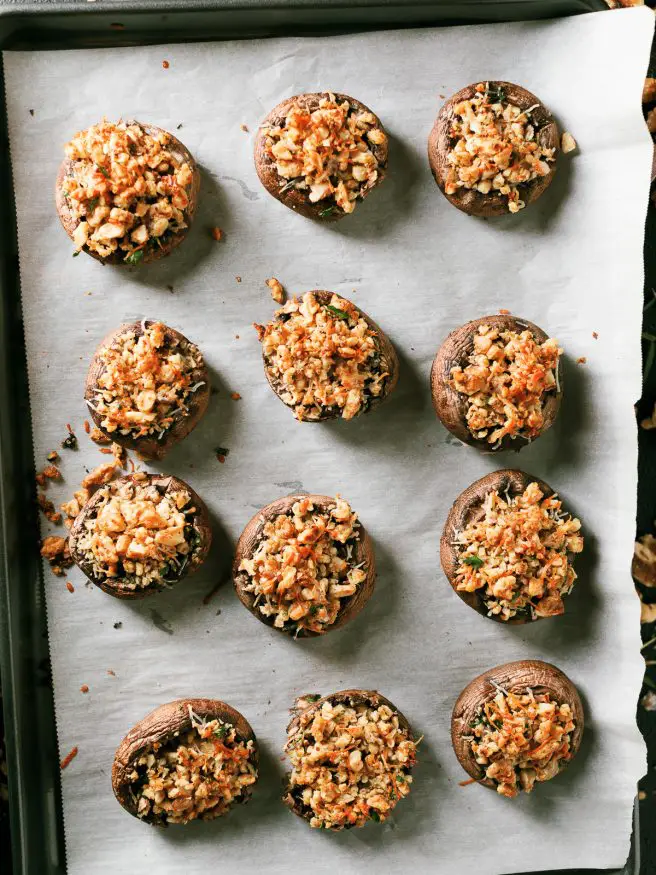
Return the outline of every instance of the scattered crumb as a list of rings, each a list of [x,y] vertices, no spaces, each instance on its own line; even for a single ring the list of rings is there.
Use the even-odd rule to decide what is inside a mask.
[[[242,281],[242,277],[238,275],[234,277],[237,283],[241,283]]]
[[[503,308],[499,309],[499,314],[502,315],[510,315],[511,311],[507,309]]]
[[[249,131],[249,129],[247,125],[245,124],[241,124],[240,127],[241,131],[248,133]]]
[[[439,94],[440,99],[445,99],[445,95],[443,94]]]
[[[75,591],[73,584],[69,581],[66,582],[66,586],[67,590],[71,593],[74,593]]]
[[[61,480],[62,478],[61,472],[59,470],[55,465],[52,464],[47,466],[43,469],[42,473],[47,479],[54,480]]]
[[[49,452],[46,458],[49,462],[53,462],[53,463],[59,460],[60,458],[59,454],[54,450],[50,452]]]
[[[61,443],[62,448],[69,449],[77,449],[78,445],[77,438],[70,425],[71,424],[67,424],[68,435]]]
[[[579,357],[576,361],[577,364],[579,364],[583,365],[587,363],[587,357],[583,356],[581,357]]]
[[[88,420],[84,420],[83,426],[86,434],[90,434],[91,429],[90,424]]]
[[[177,130],[180,130],[183,126],[182,122],[181,124],[180,122],[176,127]]]
[[[74,564],[68,548],[68,540],[59,536],[48,536],[42,540],[40,547],[40,554],[49,562],[51,569],[56,576],[63,576],[66,568],[70,568]]]
[[[169,291],[170,293],[174,293],[174,289],[173,285],[167,285],[166,287]]]
[[[644,103],[650,103],[656,101],[656,78],[647,77],[643,86],[642,101]]]
[[[274,277],[271,277],[264,282],[270,289],[272,299],[279,304],[283,304],[285,299],[285,292],[283,287],[279,280]]]
[[[561,142],[561,149],[565,154],[569,153],[573,151],[577,148],[577,143],[572,134],[566,131],[562,133]]]
[[[107,669],[107,674],[111,676],[116,677],[116,673],[111,669]]]
[[[84,695],[85,694],[89,692],[89,687],[87,684],[83,684],[80,688],[80,693],[81,691]]]
[[[56,512],[53,502],[48,499],[45,493],[39,492],[37,495],[37,503],[39,508],[50,523],[59,524],[62,519],[61,513]]]
[[[211,229],[211,235],[213,239],[217,242],[221,240],[223,236],[223,230],[216,226]]]
[[[222,447],[216,447],[215,452],[216,456],[219,462],[223,464],[225,462],[226,458],[229,453],[229,449]]]
[[[71,751],[60,761],[60,767],[62,770],[66,768],[78,754],[78,747],[76,746],[71,749]]]
[[[81,484],[83,489],[87,489],[91,487],[103,485],[109,482],[115,474],[118,467],[116,460],[102,464],[86,475]]]
[[[237,334],[234,336],[236,340],[239,340],[240,339],[240,335]]]
[[[123,625],[121,621],[118,621],[114,623],[113,626],[114,629],[118,629],[122,628],[122,624]]]
[[[595,331],[593,331],[592,334],[593,339],[598,339],[599,334]]]
[[[35,112],[34,109],[29,109],[28,111],[31,116],[33,117]]]
[[[105,445],[111,443],[111,438],[104,434],[101,430],[95,427],[89,432],[90,439],[95,443],[101,445]]]
[[[167,60],[163,60],[162,63],[162,67],[165,69],[169,69],[170,65],[169,61]]]
[[[240,400],[242,396],[237,392],[232,392],[230,398],[235,401]]]

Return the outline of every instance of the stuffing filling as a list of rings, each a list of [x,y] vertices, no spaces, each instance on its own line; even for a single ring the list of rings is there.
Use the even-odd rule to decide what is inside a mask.
[[[369,820],[382,821],[387,819],[400,799],[409,794],[412,781],[411,770],[416,760],[416,745],[407,728],[400,726],[398,714],[384,704],[374,708],[365,702],[334,703],[327,699],[319,709],[310,709],[300,713],[297,727],[290,730],[285,749],[293,766],[289,781],[289,794],[299,804],[312,827],[338,830],[344,828],[364,826]]]
[[[77,535],[76,551],[89,563],[95,575],[136,590],[176,583],[200,546],[200,536],[194,524],[194,518],[197,511],[187,490],[179,488],[166,489],[148,481],[147,474],[137,473],[130,479],[119,480],[101,486],[93,514],[85,522],[82,532]]]
[[[498,686],[496,696],[482,706],[470,724],[472,730],[471,749],[478,764],[482,766],[485,776],[495,782],[498,793],[510,798],[517,796],[520,791],[530,792],[536,782],[550,780],[571,757],[571,734],[575,728],[572,710],[568,703],[559,704],[546,692],[535,692],[529,687],[524,694],[506,691]]]
[[[86,403],[101,418],[101,426],[109,434],[117,433],[134,439],[154,435],[160,438],[174,425],[189,414],[194,395],[206,383],[193,379],[203,364],[201,353],[194,344],[181,342],[167,333],[165,326],[159,322],[147,324],[142,322],[143,333],[139,335],[133,330],[128,330],[99,352],[102,369],[96,381],[93,398]]]
[[[508,101],[503,89],[479,82],[474,97],[459,102],[453,108],[454,115],[450,132],[452,144],[447,156],[448,168],[445,183],[446,194],[453,195],[461,188],[478,191],[482,194],[498,193],[507,197],[509,212],[516,213],[526,205],[521,198],[521,186],[549,174],[552,170],[548,162],[555,161],[555,149],[542,147],[536,140],[536,130],[531,113],[539,104],[524,111]]]
[[[483,516],[455,534],[454,543],[459,552],[455,581],[457,591],[480,593],[489,615],[507,620],[519,614],[527,615],[532,619],[557,615],[564,612],[563,596],[570,592],[577,576],[570,562],[570,554],[580,553],[584,547],[580,521],[563,511],[561,502],[556,495],[545,498],[537,483],[529,483],[522,495],[512,496],[492,491],[488,493],[482,506]]]
[[[557,371],[562,350],[552,337],[541,344],[537,343],[532,333],[527,330],[520,333],[480,324],[474,337],[473,349],[464,368],[458,366],[451,369],[452,386],[457,391],[467,396],[466,422],[469,430],[474,438],[497,444],[505,437],[515,438],[520,436],[530,440],[538,436],[544,425],[544,397],[558,388]]]
[[[238,736],[233,725],[220,720],[200,721],[195,716],[192,727],[162,744],[154,743],[151,749],[141,754],[135,762],[131,778],[131,790],[136,800],[138,816],[152,818],[172,824],[185,824],[196,819],[210,820],[226,813],[235,802],[244,801],[250,794],[250,788],[257,779],[257,769],[253,762],[254,746],[252,740],[246,742]]]
[[[187,227],[189,199],[188,189],[193,179],[193,169],[170,148],[172,137],[164,131],[149,133],[138,123],[112,123],[104,121],[78,133],[65,147],[65,153],[72,163],[70,174],[63,180],[63,189],[71,214],[79,221],[72,237],[78,251],[84,248],[104,258],[119,253],[127,263],[138,263],[143,257],[146,248],[161,247],[173,236]]]
[[[351,598],[367,578],[366,566],[353,564],[353,553],[360,535],[357,517],[346,501],[337,496],[334,507],[326,511],[317,511],[307,497],[295,502],[288,513],[278,515],[265,523],[260,539],[252,556],[241,561],[239,569],[247,574],[249,581],[244,590],[255,595],[254,604],[264,617],[273,618],[273,626],[298,634],[304,631],[322,632],[336,621],[345,599]]]
[[[379,146],[387,142],[386,134],[377,125],[377,121],[372,113],[353,108],[348,101],[338,102],[333,95],[321,98],[318,108],[311,112],[296,101],[289,109],[283,125],[268,125],[263,128],[266,138],[266,151],[274,162],[282,184],[280,192],[293,188],[306,194],[311,203],[329,200],[334,201],[320,215],[329,215],[338,209],[345,213],[354,212],[357,198],[362,198],[376,183],[379,177],[379,165],[371,146]]]
[[[334,294],[329,305],[321,304],[311,291],[299,299],[290,299],[276,314],[276,318],[265,326],[255,325],[260,340],[267,370],[277,386],[281,399],[292,408],[297,419],[312,422],[332,413],[348,420],[367,409],[372,400],[381,395],[389,374],[380,355],[377,333],[371,329],[352,303]]]

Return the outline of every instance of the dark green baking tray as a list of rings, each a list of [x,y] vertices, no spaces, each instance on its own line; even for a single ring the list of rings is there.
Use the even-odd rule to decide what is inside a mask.
[[[20,297],[16,227],[9,156],[3,70],[0,63],[0,379],[0,659],[9,777],[13,872],[23,875],[49,875],[66,872],[59,784],[59,771],[48,653],[45,598],[38,554],[38,524],[34,499],[34,471],[26,363]],[[539,19],[608,9],[603,0],[356,0],[213,0],[162,0],[78,2],[0,0],[0,50],[34,50],[116,46],[349,31],[365,29]],[[641,868],[637,852],[633,852],[623,872],[627,875],[653,875],[656,868]],[[569,875],[585,875],[581,869]],[[584,870],[591,875],[602,870]],[[650,519],[656,514],[650,506]]]

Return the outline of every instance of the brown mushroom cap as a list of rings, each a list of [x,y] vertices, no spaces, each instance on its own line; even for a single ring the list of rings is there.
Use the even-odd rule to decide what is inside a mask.
[[[200,186],[200,173],[197,163],[187,148],[174,135],[155,125],[128,119],[126,125],[138,125],[145,133],[154,136],[164,131],[170,139],[165,148],[180,162],[188,164],[192,172],[192,180],[185,189],[189,202],[184,211],[187,228],[167,236],[160,246],[148,243],[143,249],[144,255],[140,263],[145,264],[159,259],[169,254],[187,235],[192,223],[197,204]],[[71,239],[77,226],[81,220],[73,215],[63,188],[64,179],[73,175],[74,160],[65,158],[60,165],[57,176],[55,190],[55,199],[57,212],[65,230]],[[126,252],[116,251],[106,258],[91,250],[85,245],[82,250],[102,263],[118,265],[126,265],[125,258]]]
[[[491,669],[472,680],[461,693],[454,706],[451,724],[451,730],[453,749],[460,763],[468,774],[477,781],[488,788],[496,788],[496,782],[485,777],[483,768],[477,763],[471,749],[470,725],[482,705],[493,698],[498,693],[491,680],[508,692],[521,693],[528,687],[538,694],[547,693],[559,704],[568,703],[572,709],[575,726],[570,742],[571,756],[575,755],[579,749],[584,728],[584,714],[582,702],[576,689],[568,677],[552,664],[537,660],[526,660],[504,664]],[[562,762],[561,771],[568,763]]]
[[[348,689],[322,697],[301,712],[297,708],[292,709],[292,717],[287,727],[287,737],[292,737],[300,728],[300,721],[301,715],[313,715],[321,708],[324,702],[328,701],[333,704],[363,704],[373,709],[386,705],[395,713],[399,721],[399,727],[407,731],[408,735],[412,737],[412,731],[409,723],[401,711],[390,701],[376,690]],[[310,809],[303,804],[302,799],[296,798],[288,776],[288,780],[283,797],[283,802],[298,816],[306,820],[310,821],[313,815]],[[407,768],[409,774],[412,768]]]
[[[252,517],[244,529],[237,544],[233,568],[233,582],[237,596],[247,609],[263,623],[295,638],[304,638],[317,637],[344,625],[356,616],[368,601],[374,590],[376,574],[374,550],[371,538],[359,520],[359,536],[354,546],[352,561],[353,566],[363,563],[366,568],[366,578],[353,595],[341,600],[341,606],[334,623],[326,627],[323,632],[316,632],[302,628],[298,633],[274,627],[275,617],[268,617],[261,613],[255,603],[255,595],[245,589],[249,582],[249,576],[238,568],[244,558],[251,558],[263,536],[263,530],[266,523],[275,517],[288,513],[296,502],[308,498],[319,512],[327,512],[335,508],[335,499],[325,495],[309,494],[292,494],[270,503]]]
[[[456,532],[460,532],[471,523],[482,519],[484,515],[483,504],[487,495],[494,490],[502,495],[506,492],[512,497],[522,494],[530,483],[537,483],[546,498],[554,495],[554,490],[547,484],[538,478],[518,470],[505,469],[493,472],[476,481],[461,493],[454,503],[447,518],[440,541],[440,557],[443,570],[454,591],[463,601],[483,616],[508,625],[517,625],[536,621],[542,618],[536,617],[534,621],[529,614],[518,614],[508,620],[503,620],[497,615],[488,616],[488,610],[484,603],[482,590],[471,592],[457,591],[456,576],[459,564],[459,552],[454,543]]]
[[[372,411],[388,397],[397,385],[399,373],[399,360],[396,351],[388,337],[371,318],[351,301],[343,295],[323,290],[313,290],[308,294],[313,294],[321,306],[329,305],[334,294],[352,306],[356,316],[361,317],[375,334],[376,348],[380,358],[380,370],[388,373],[381,392],[378,396],[371,396],[368,406],[359,412],[356,416]],[[293,410],[295,405],[286,403],[282,397],[285,388],[271,372],[266,357],[263,352],[264,371],[268,382],[274,392],[286,406]],[[334,419],[341,419],[341,411],[337,408],[330,408],[324,412],[315,420],[303,420],[303,422],[319,422]]]
[[[461,101],[471,99],[475,96],[478,82],[471,84],[457,92],[443,104],[428,139],[428,157],[431,170],[438,186],[447,199],[460,210],[474,216],[495,216],[509,214],[507,197],[491,190],[488,195],[462,186],[452,195],[446,194],[445,185],[449,168],[448,155],[455,141],[451,136],[451,127],[455,117],[454,107]],[[551,114],[536,96],[522,87],[505,81],[489,81],[489,87],[503,89],[507,102],[515,105],[524,110],[534,107],[531,116],[536,132],[535,139],[541,147],[555,149],[554,158],[559,150],[559,133],[557,125]],[[550,163],[551,170],[546,176],[537,178],[519,186],[520,196],[527,206],[541,195],[552,181],[556,167],[555,160]]]
[[[112,769],[112,785],[116,798],[126,811],[137,818],[138,801],[131,789],[134,764],[142,754],[151,750],[154,743],[165,744],[175,736],[192,728],[188,707],[200,718],[209,721],[218,719],[233,726],[239,739],[244,742],[253,741],[253,752],[251,761],[257,768],[259,755],[256,737],[249,723],[241,713],[222,701],[203,698],[190,698],[177,700],[157,707],[134,726],[123,739],[115,754]],[[151,814],[137,819],[159,826],[168,826],[167,821]],[[251,787],[245,787],[243,795],[236,801],[246,802],[251,793]]]
[[[266,135],[265,128],[269,126],[284,126],[287,114],[294,103],[311,113],[319,108],[321,99],[333,97],[340,103],[347,101],[352,111],[371,113],[374,117],[376,127],[384,131],[383,125],[375,114],[361,102],[344,94],[338,93],[321,92],[300,94],[284,100],[271,110],[259,127],[255,140],[254,151],[255,167],[260,180],[268,192],[287,207],[306,217],[324,222],[337,220],[348,214],[336,205],[333,197],[323,199],[315,203],[309,202],[308,194],[293,187],[284,188],[289,181],[278,175],[275,161],[266,149]],[[384,179],[388,158],[388,145],[386,141],[380,145],[368,144],[378,164],[378,178],[372,186],[364,190],[358,201],[363,199]],[[329,208],[331,213],[322,216]]]
[[[75,562],[91,582],[110,595],[123,599],[139,599],[171,587],[188,575],[193,573],[201,566],[208,554],[212,539],[212,535],[208,511],[203,501],[187,483],[172,475],[146,474],[147,482],[156,486],[162,494],[171,489],[175,490],[184,489],[190,494],[195,510],[193,518],[193,526],[200,539],[196,548],[191,551],[189,560],[184,567],[181,574],[172,582],[165,583],[153,583],[144,588],[132,589],[124,585],[121,578],[111,578],[96,573],[84,554],[78,549],[77,542],[83,532],[86,521],[96,515],[96,508],[105,487],[101,486],[86,503],[75,519],[69,535],[69,550]],[[107,485],[119,484],[128,481],[144,484],[146,481],[137,479],[133,473],[124,477],[118,478]]]
[[[96,427],[110,439],[124,447],[137,451],[144,459],[161,460],[173,446],[187,436],[195,427],[206,412],[211,392],[209,372],[201,355],[201,365],[191,373],[192,384],[205,383],[191,395],[187,406],[189,411],[185,416],[177,417],[174,424],[164,432],[160,440],[157,435],[147,435],[136,438],[130,434],[124,435],[118,430],[109,433],[102,425],[103,417],[92,407],[96,394],[102,391],[98,386],[98,382],[104,370],[102,352],[115,343],[127,332],[134,332],[137,338],[144,334],[146,329],[154,324],[156,320],[143,320],[139,322],[123,324],[104,338],[94,353],[86,379],[84,397],[88,404],[90,414]],[[164,326],[165,341],[172,346],[175,342],[184,350],[192,345],[188,339],[175,329]]]
[[[461,441],[487,452],[501,451],[511,449],[519,450],[531,441],[520,434],[514,437],[506,434],[498,444],[492,445],[487,440],[475,438],[467,426],[468,396],[458,391],[452,384],[451,371],[454,367],[466,368],[469,363],[469,357],[474,350],[474,340],[480,325],[488,325],[501,331],[521,332],[529,329],[538,345],[543,343],[550,338],[541,328],[528,320],[510,315],[496,314],[475,319],[456,329],[450,333],[438,350],[431,369],[431,392],[435,411],[445,427]],[[555,390],[545,393],[542,404],[544,422],[539,435],[544,433],[554,422],[560,407],[563,391],[563,361],[559,358]]]

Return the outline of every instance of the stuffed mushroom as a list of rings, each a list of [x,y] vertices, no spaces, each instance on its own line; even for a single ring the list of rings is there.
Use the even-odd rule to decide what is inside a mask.
[[[339,418],[349,420],[378,406],[393,390],[398,380],[399,364],[397,355],[390,341],[376,324],[350,301],[334,293],[315,290],[287,301],[267,325],[255,325],[261,344],[265,374],[272,389],[284,404],[290,407],[298,420],[313,422]]]
[[[508,798],[516,797],[521,791],[531,792],[536,783],[547,781],[559,774],[579,750],[584,728],[584,711],[578,692],[567,676],[553,665],[538,660],[527,660],[498,666],[477,677],[461,693],[454,707],[452,718],[452,744],[458,760],[472,779]]]
[[[441,537],[440,550],[442,568],[456,594],[479,613],[492,619],[511,624],[520,624],[565,613],[564,599],[571,591],[577,576],[573,566],[574,556],[582,551],[584,545],[580,522],[563,509],[561,500],[545,482],[517,470],[501,470],[487,475],[474,483],[459,496],[450,511]]]
[[[374,554],[371,539],[346,500],[322,495],[298,494],[282,498],[266,506],[250,520],[239,539],[233,570],[235,590],[242,603],[261,621],[294,637],[315,637],[342,626],[358,614],[372,595],[376,576]]]
[[[248,801],[258,777],[258,746],[253,730],[245,718],[238,711],[221,701],[203,698],[178,700],[159,706],[131,729],[117,749],[112,768],[112,785],[117,800],[132,815],[152,825],[186,824],[195,819],[210,820],[225,814],[236,804]]]
[[[380,120],[362,103],[346,95],[325,92],[301,94],[283,101],[270,112],[258,130],[255,142],[255,165],[260,180],[269,193],[288,207],[304,216],[324,221],[336,220],[353,212],[357,203],[366,197],[384,178],[388,157],[388,139]]]
[[[474,320],[451,332],[437,352],[431,371],[431,390],[434,407],[438,416],[447,429],[462,441],[485,451],[520,449],[544,433],[554,422],[561,403],[563,387],[561,350],[556,341],[532,322],[509,315],[493,315]]]
[[[137,472],[102,485],[85,504],[73,523],[69,538],[70,553],[76,563],[90,580],[108,594],[125,599],[140,598],[173,586],[200,566],[208,554],[211,542],[211,530],[207,508],[193,489],[177,477]]]
[[[199,170],[189,150],[173,135],[154,125],[133,121],[103,121],[77,133],[65,147],[65,158],[60,166],[56,183],[56,206],[61,222],[75,246],[75,254],[84,251],[104,263],[133,265],[152,261],[170,253],[186,236],[195,212],[200,182]]]
[[[410,793],[419,739],[415,739],[406,718],[389,700],[376,691],[350,689],[324,696],[304,696],[297,700],[287,731],[286,753],[292,765],[283,801],[294,813],[308,821],[311,827],[337,831],[387,820],[400,800]]]
[[[518,212],[539,197],[551,183],[556,169],[556,158],[559,148],[559,130],[551,114],[535,95],[520,86],[505,81],[491,81],[472,84],[460,90],[445,103],[438,115],[428,140],[428,157],[432,173],[441,191],[454,206],[471,215],[488,217]]]
[[[86,380],[85,399],[95,424],[107,437],[124,447],[136,450],[144,458],[161,459],[171,447],[192,431],[207,410],[210,394],[209,374],[200,350],[179,332],[157,321],[143,319],[141,322],[125,324],[108,335],[101,343],[93,357]]]

